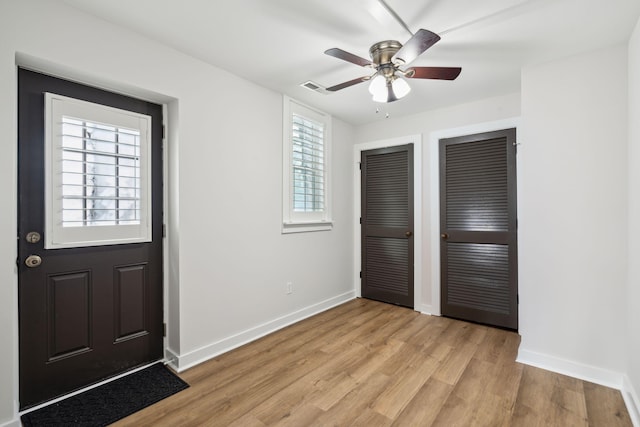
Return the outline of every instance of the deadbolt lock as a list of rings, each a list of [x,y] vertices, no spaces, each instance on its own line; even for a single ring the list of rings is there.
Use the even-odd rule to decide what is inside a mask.
[[[40,233],[33,231],[27,234],[25,238],[27,242],[32,243],[36,243],[40,241],[41,240],[41,236]]]
[[[41,257],[37,255],[31,255],[27,257],[25,261],[25,265],[30,268],[39,267],[37,266],[41,265],[42,261]]]

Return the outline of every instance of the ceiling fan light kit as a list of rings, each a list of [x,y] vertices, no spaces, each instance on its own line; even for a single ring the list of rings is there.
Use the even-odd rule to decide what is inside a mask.
[[[402,98],[410,92],[411,88],[405,80],[396,76],[386,77],[380,74],[378,74],[373,78],[369,87],[369,91],[373,97],[373,101],[384,103],[391,102]]]
[[[401,99],[409,93],[411,89],[409,85],[405,80],[401,78],[396,76],[393,80],[391,85],[394,93],[397,99]]]
[[[374,96],[379,93],[386,90],[386,79],[382,76],[380,75],[376,75],[372,80],[371,78],[371,83],[369,86],[369,92]]]
[[[411,89],[405,78],[422,79],[455,80],[462,70],[458,67],[414,67],[404,70],[400,68],[409,64],[425,51],[441,39],[438,35],[428,30],[420,29],[404,45],[394,40],[386,40],[372,45],[369,51],[371,61],[337,48],[328,49],[324,54],[364,67],[374,68],[376,71],[373,75],[361,77],[327,88],[327,92],[334,92],[371,79],[369,90],[375,102],[392,102],[402,98],[408,94]]]

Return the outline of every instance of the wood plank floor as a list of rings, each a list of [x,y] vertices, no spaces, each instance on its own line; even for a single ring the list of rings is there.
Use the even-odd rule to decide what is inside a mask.
[[[515,359],[520,340],[516,333],[445,318],[422,315],[412,310],[363,299],[357,299],[296,324],[183,372],[179,375],[190,384],[190,388],[118,422],[117,426],[165,425],[170,426],[431,426],[632,426],[631,422],[619,391],[517,363]]]

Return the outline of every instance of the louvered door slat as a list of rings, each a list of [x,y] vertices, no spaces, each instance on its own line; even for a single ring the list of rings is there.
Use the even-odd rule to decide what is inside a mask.
[[[408,227],[408,202],[409,196],[407,191],[408,185],[407,163],[408,153],[407,151],[384,154],[368,155],[366,162],[366,181],[364,182],[366,199],[366,217],[367,225],[371,226],[394,227]]]
[[[507,154],[504,138],[479,142],[473,142],[451,145],[446,147],[446,194],[447,212],[446,223],[448,228],[452,229],[472,231],[483,230],[508,230],[507,164],[506,160]]]
[[[366,249],[367,253],[366,263],[367,279],[367,287],[389,292],[406,297],[410,294],[407,286],[409,273],[407,268],[408,252],[408,239],[398,239],[374,237],[367,238],[367,245]]]
[[[507,315],[510,311],[508,293],[509,280],[508,267],[508,247],[504,245],[463,243],[448,243],[448,303],[483,310],[488,310]]]

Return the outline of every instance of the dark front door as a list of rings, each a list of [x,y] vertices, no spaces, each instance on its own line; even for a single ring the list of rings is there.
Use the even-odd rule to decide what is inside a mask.
[[[442,315],[513,329],[518,328],[517,291],[517,227],[516,204],[516,163],[515,128],[500,131],[440,140],[441,270]]]
[[[361,152],[361,200],[362,271],[361,292],[363,297],[414,308],[413,257],[413,144],[400,146],[366,151]]]
[[[18,232],[20,379],[20,408],[27,408],[163,357],[162,304],[162,107],[157,105],[25,70],[19,69],[18,122],[19,181]],[[151,212],[147,212],[151,221],[151,240],[144,243],[115,244],[99,243],[86,247],[63,247],[46,249],[45,202],[45,92],[150,116],[151,150],[148,169],[151,177]],[[126,154],[135,147],[130,130],[83,122],[81,113],[70,118],[65,128],[71,142],[62,162],[68,169],[58,179],[70,194],[62,205],[67,212],[62,231],[76,231],[85,225],[135,224],[138,207],[136,176],[141,154]]]

